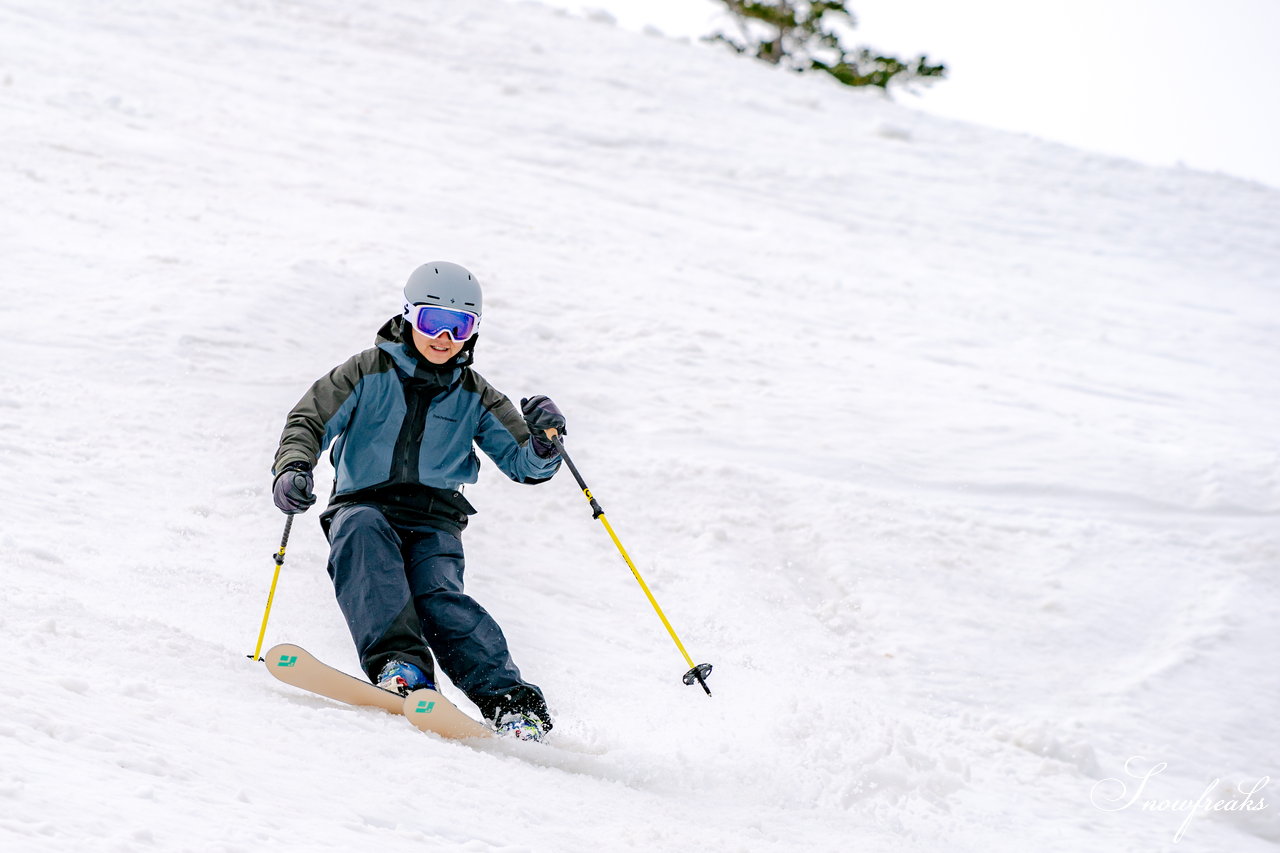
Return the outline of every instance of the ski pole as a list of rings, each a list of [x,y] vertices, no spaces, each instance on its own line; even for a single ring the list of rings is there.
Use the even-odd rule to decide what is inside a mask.
[[[279,550],[273,557],[275,563],[275,567],[260,631],[254,653],[249,658],[255,661],[262,660],[260,655],[266,631],[271,608],[285,554],[286,548],[295,514],[288,514],[286,520]]]
[[[561,438],[558,434],[552,439],[578,485],[588,500],[593,512],[593,518],[598,518],[601,522],[683,657],[691,668],[683,677],[683,683],[690,686],[696,683],[702,687],[708,696],[712,695],[705,680],[713,670],[710,663],[695,664],[646,583],[620,541],[609,522],[601,506],[591,492],[566,450]]]

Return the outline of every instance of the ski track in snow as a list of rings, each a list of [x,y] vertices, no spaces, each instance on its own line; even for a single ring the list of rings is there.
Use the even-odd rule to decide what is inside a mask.
[[[629,33],[528,3],[218,1],[0,4],[0,112],[3,116],[0,473],[12,491],[0,534],[5,589],[0,617],[0,846],[7,850],[1112,850],[1265,851],[1280,845],[1278,808],[1198,815],[1175,848],[1181,814],[1095,808],[1090,792],[1134,755],[1168,763],[1149,795],[1176,800],[1280,774],[1280,682],[1270,659],[1280,608],[1280,453],[1276,441],[1280,318],[1280,193],[1222,176],[1153,168],[937,118],[815,78],[788,76],[698,45]],[[713,700],[678,683],[685,666],[567,473],[535,490],[508,483],[489,463],[469,496],[482,509],[468,534],[469,590],[498,616],[527,675],[545,689],[558,718],[551,743],[464,746],[423,736],[392,715],[340,706],[276,683],[250,661],[283,521],[270,502],[268,468],[285,412],[314,378],[370,343],[412,267],[434,256],[468,264],[487,286],[478,368],[511,397],[547,392],[567,411],[574,457],[694,658],[714,662]],[[313,512],[295,526],[268,631],[352,672],[356,662],[324,570],[326,549]]]

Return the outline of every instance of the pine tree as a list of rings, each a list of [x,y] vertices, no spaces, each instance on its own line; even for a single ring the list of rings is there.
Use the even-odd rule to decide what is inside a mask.
[[[720,0],[734,16],[738,31],[734,36],[721,32],[707,39],[727,44],[739,53],[750,54],[761,60],[799,72],[818,70],[828,73],[843,84],[851,86],[875,86],[887,91],[890,83],[928,82],[946,76],[945,64],[930,64],[925,54],[907,61],[863,47],[845,48],[838,27],[855,28],[856,19],[843,0]]]

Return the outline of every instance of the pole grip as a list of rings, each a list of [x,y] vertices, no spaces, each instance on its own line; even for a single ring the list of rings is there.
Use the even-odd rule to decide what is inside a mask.
[[[551,439],[566,464],[579,487],[583,492],[588,492],[589,490],[584,480],[566,449],[561,436],[558,434]]]
[[[557,434],[552,440],[581,490],[588,500],[593,512],[593,518],[601,518],[604,514],[604,510],[593,495],[565,448],[561,437]]]

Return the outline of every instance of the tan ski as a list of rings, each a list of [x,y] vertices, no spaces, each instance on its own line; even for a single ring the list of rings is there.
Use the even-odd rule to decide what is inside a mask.
[[[420,689],[410,692],[403,700],[402,710],[405,716],[414,726],[425,732],[432,732],[446,738],[487,738],[497,736],[493,730],[475,720],[463,712],[436,690]]]
[[[433,732],[447,738],[493,737],[495,733],[464,713],[436,690],[417,690],[405,697],[383,689],[325,664],[297,645],[285,643],[272,647],[264,657],[268,669],[274,677],[288,684],[350,705],[376,707],[395,714],[403,714],[420,730]]]

